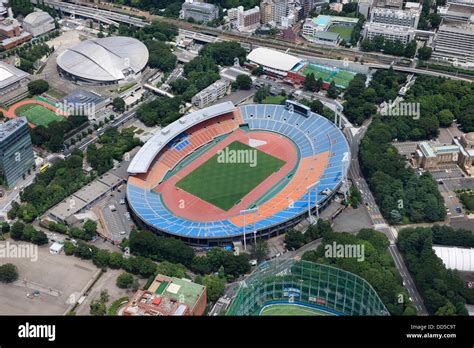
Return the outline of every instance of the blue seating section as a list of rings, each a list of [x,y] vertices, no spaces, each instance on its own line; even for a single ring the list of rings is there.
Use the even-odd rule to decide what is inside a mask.
[[[184,140],[176,145],[175,144],[175,149],[178,151],[180,151],[184,149],[184,148],[190,144],[190,143],[188,139],[186,139]]]
[[[297,146],[303,159],[327,151],[331,152],[329,163],[319,180],[319,186],[308,192],[290,207],[256,223],[256,229],[261,230],[284,222],[308,210],[308,200],[313,207],[327,197],[320,192],[326,189],[335,190],[342,180],[344,167],[343,158],[345,153],[349,152],[348,144],[342,132],[330,121],[323,117],[316,114],[306,117],[295,112],[292,113],[282,105],[275,105],[251,104],[240,107],[241,115],[251,130],[262,130],[271,131],[282,134],[291,139]],[[130,205],[138,216],[149,225],[166,232],[178,236],[199,239],[207,239],[232,237],[242,235],[243,229],[226,220],[207,222],[200,222],[192,221],[176,216],[165,207],[160,194],[129,184],[127,188],[127,195]],[[189,143],[186,137],[181,137],[178,142],[173,141],[177,150],[181,150]],[[247,232],[252,234],[253,226],[248,225]]]

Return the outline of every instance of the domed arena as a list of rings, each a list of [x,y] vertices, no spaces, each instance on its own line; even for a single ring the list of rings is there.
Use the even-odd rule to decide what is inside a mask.
[[[75,46],[69,48],[60,54],[57,59],[57,64],[60,75],[76,82],[86,84],[91,84],[108,85],[136,79],[146,66],[149,58],[149,52],[145,45],[137,39],[126,37],[108,37],[104,38],[84,41]]]

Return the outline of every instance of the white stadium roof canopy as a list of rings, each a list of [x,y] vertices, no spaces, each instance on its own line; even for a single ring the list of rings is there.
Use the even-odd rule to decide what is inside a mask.
[[[149,167],[162,148],[178,135],[191,127],[211,118],[234,111],[235,107],[231,101],[223,103],[217,104],[183,116],[181,118],[165,127],[156,134],[150,138],[134,157],[129,166],[128,169],[129,174],[147,173]]]
[[[84,41],[72,47],[67,49],[58,56],[57,63],[61,69],[77,77],[89,80],[102,81],[116,81],[124,78],[124,71],[131,68],[136,74],[146,66],[149,56],[148,50],[144,44],[137,39],[126,37],[109,37],[104,38]]]
[[[296,57],[282,52],[262,47],[260,47],[253,50],[248,54],[247,59],[257,64],[273,69],[283,71],[289,71],[296,65],[302,61],[302,59]]]
[[[433,249],[437,256],[442,260],[445,265],[447,269],[456,269],[454,270],[473,272],[474,270],[474,248],[463,248],[455,247],[437,246],[433,246]]]

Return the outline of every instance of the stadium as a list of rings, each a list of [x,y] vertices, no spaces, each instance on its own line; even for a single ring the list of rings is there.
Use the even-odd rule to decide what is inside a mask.
[[[242,282],[238,291],[228,310],[226,315],[235,316],[262,315],[260,316],[296,315],[313,316],[317,315],[334,316],[348,315],[353,316],[384,316],[390,314],[371,285],[361,277],[346,271],[331,266],[304,261],[296,261],[292,259],[275,259],[263,263],[246,279]]]
[[[60,75],[75,82],[83,84],[93,84],[106,85],[119,83],[136,79],[146,66],[149,58],[149,52],[145,45],[137,39],[126,37],[109,37],[105,38],[84,41],[73,47],[69,48],[60,54],[57,59],[57,64]]]
[[[275,235],[293,226],[312,213],[324,207],[341,186],[345,177],[350,156],[348,144],[342,132],[328,119],[311,112],[308,107],[287,100],[285,105],[249,104],[236,107],[230,102],[222,103],[185,115],[150,138],[134,157],[128,168],[127,202],[137,224],[156,232],[177,237],[190,244],[200,246],[225,245],[232,242],[267,236]]]

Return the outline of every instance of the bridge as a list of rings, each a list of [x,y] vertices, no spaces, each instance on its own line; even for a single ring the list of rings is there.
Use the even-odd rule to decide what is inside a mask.
[[[431,70],[420,69],[416,68],[404,67],[395,65],[381,64],[367,63],[368,66],[374,69],[388,69],[392,67],[394,71],[406,72],[407,73],[421,75],[425,75],[437,77],[443,77],[468,82],[472,82],[472,79],[470,79],[460,76],[445,73]]]
[[[139,18],[107,10],[100,9],[93,7],[75,4],[67,3],[55,0],[30,0],[32,4],[36,5],[39,3],[55,9],[63,13],[68,13],[68,14],[94,20],[98,22],[117,27],[121,23],[141,28],[149,24],[150,23]]]

